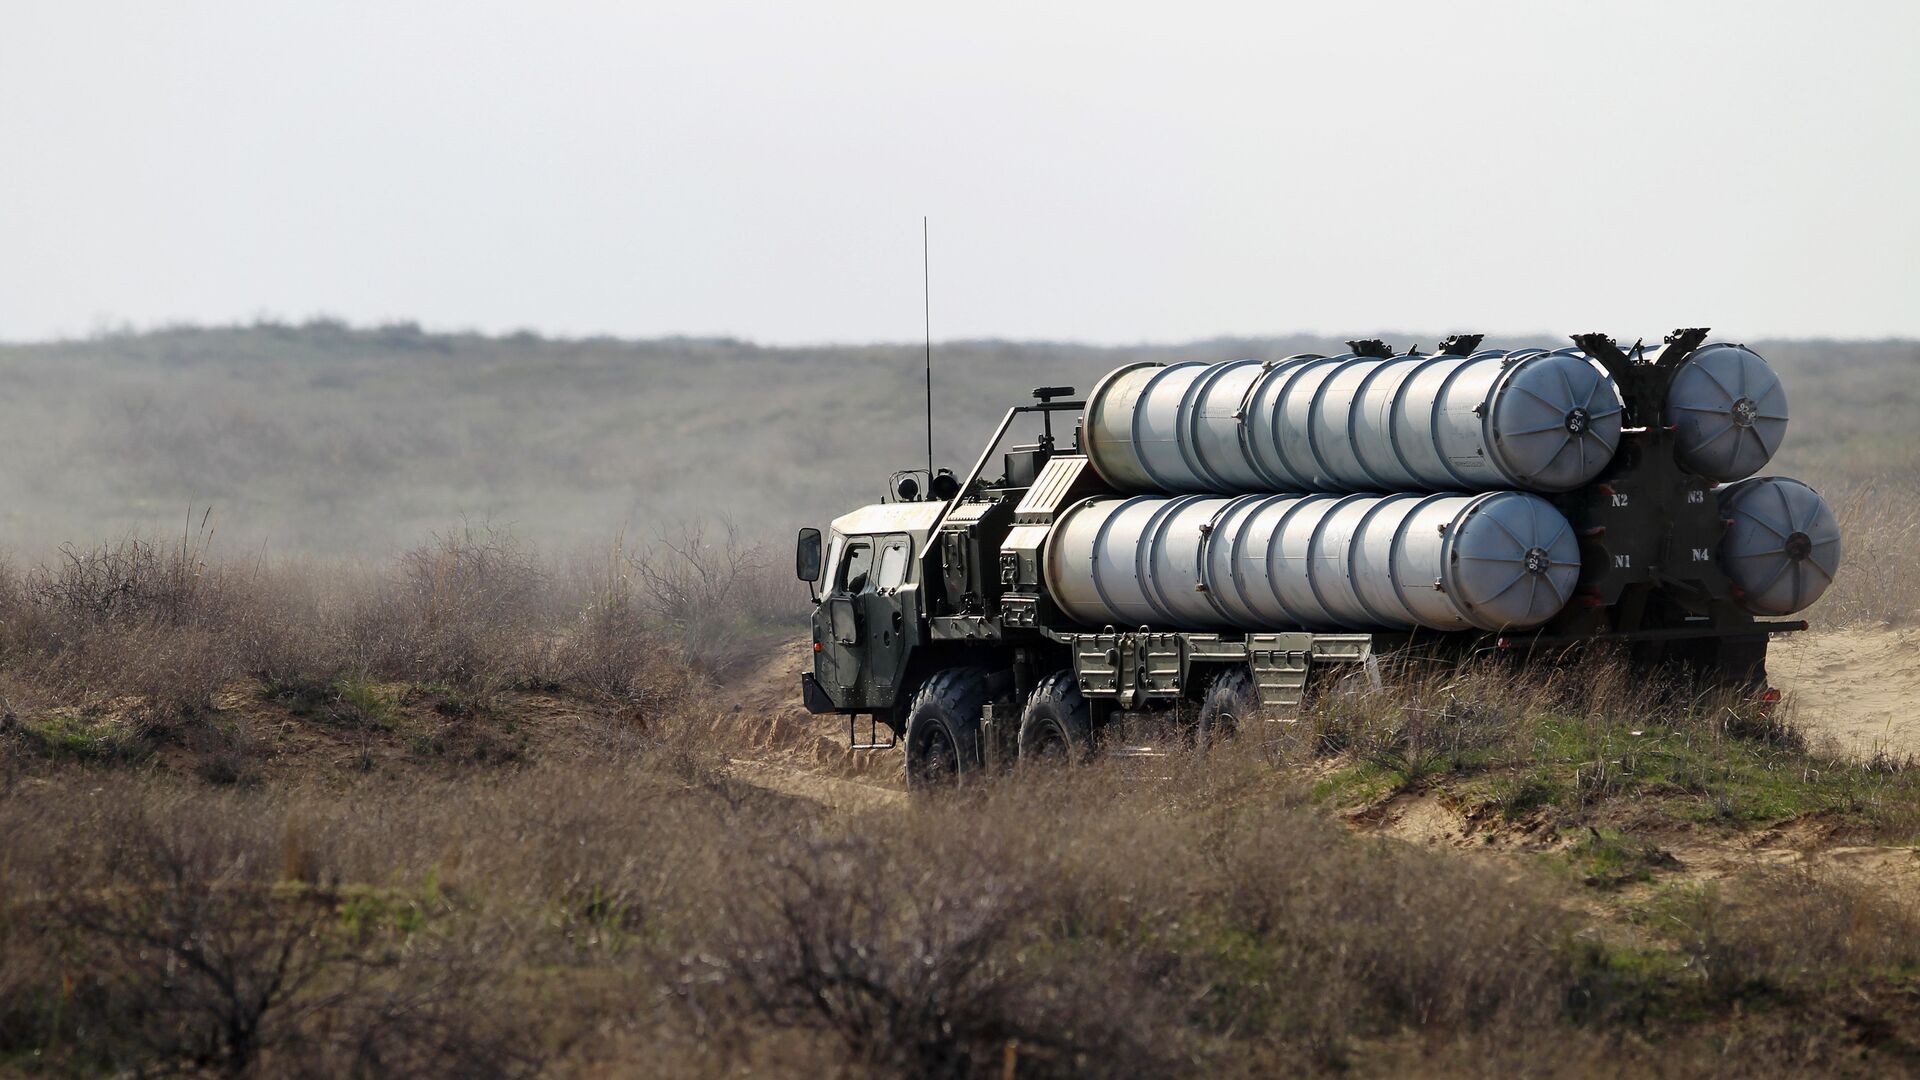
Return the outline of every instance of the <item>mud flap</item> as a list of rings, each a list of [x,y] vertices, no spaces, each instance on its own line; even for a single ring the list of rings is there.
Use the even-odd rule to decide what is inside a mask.
[[[838,712],[838,708],[811,672],[802,672],[801,676],[803,703],[808,712],[814,714],[825,714]]]

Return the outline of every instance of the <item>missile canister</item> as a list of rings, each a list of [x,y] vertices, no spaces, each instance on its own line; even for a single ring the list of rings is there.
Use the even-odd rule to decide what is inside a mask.
[[[1676,453],[1683,468],[1721,482],[1731,482],[1753,475],[1767,464],[1780,445],[1787,427],[1788,409],[1784,386],[1764,359],[1742,345],[1713,342],[1691,353],[1671,379],[1666,404],[1667,422],[1676,429]]]
[[[1123,492],[1190,493],[1496,490],[1566,491],[1587,482],[1609,463],[1619,443],[1623,405],[1611,377],[1576,350],[1387,357],[1302,355],[1275,362],[1140,364],[1118,369],[1100,381],[1088,398],[1082,442],[1100,475]]]
[[[1738,604],[1753,614],[1773,616],[1791,614],[1812,605],[1831,583],[1841,561],[1840,531],[1835,517],[1825,500],[1811,488],[1795,480],[1781,477],[1755,477],[1718,490],[1718,504],[1723,518],[1731,522],[1720,543],[1721,566],[1736,587]]]
[[[1565,606],[1581,570],[1578,544],[1568,523],[1554,507],[1539,497],[1511,491],[1482,494],[1159,496],[1095,497],[1071,506],[1056,522],[1042,554],[1048,592],[1068,615],[1086,625],[1150,626],[1187,630],[1236,629],[1520,629],[1544,624]]]

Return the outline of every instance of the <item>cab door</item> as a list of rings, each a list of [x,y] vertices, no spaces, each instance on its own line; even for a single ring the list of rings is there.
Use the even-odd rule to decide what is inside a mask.
[[[912,563],[912,542],[907,535],[899,534],[875,537],[875,568],[867,590],[857,596],[862,624],[868,636],[865,652],[868,704],[881,709],[891,705],[910,644],[909,633],[917,627],[917,611],[913,602],[916,593],[908,581]]]
[[[864,653],[868,647],[862,594],[871,590],[875,549],[871,537],[849,537],[833,569],[827,594],[816,613],[814,631],[816,641],[821,647],[815,674],[830,691],[836,704],[843,709],[864,706],[866,695],[862,683]]]

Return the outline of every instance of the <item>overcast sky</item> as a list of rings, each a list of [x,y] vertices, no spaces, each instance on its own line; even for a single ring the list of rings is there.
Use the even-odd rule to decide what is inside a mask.
[[[1605,329],[1627,337],[1705,323],[1733,337],[1920,335],[1920,3],[1504,3],[1022,4],[638,3],[3,3],[0,22],[0,340],[84,334],[104,325],[310,316],[578,335],[730,334],[772,343],[916,339],[920,333],[920,215],[931,216],[935,336],[1135,341],[1295,331]]]

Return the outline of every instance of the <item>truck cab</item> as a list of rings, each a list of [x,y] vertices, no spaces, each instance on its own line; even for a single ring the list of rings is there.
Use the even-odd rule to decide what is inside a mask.
[[[896,705],[909,660],[920,640],[927,602],[923,568],[930,534],[944,505],[933,501],[884,503],[866,506],[833,520],[824,539],[815,531],[810,542],[803,533],[801,559],[809,543],[817,550],[819,601],[810,623],[814,665],[802,688],[810,707],[828,706],[816,711],[859,712],[889,718]]]

